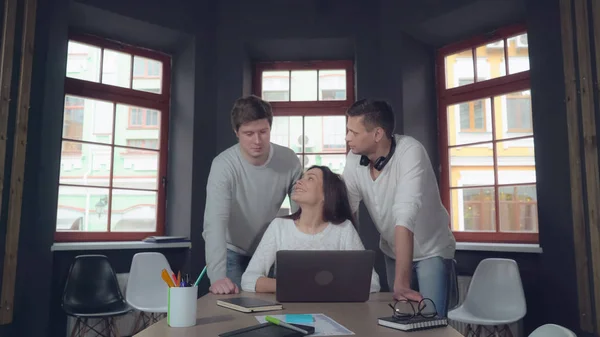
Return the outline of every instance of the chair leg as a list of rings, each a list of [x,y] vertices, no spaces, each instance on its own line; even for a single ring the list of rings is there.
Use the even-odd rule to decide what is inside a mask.
[[[81,318],[77,317],[76,320],[76,321],[72,328],[71,332],[70,337],[76,337],[77,335],[81,335],[80,330],[81,322]]]
[[[131,334],[132,334],[132,336],[138,333],[138,328],[141,317],[143,313],[144,312],[138,312],[137,316],[136,314],[136,319],[135,319]]]
[[[475,329],[472,328],[474,327],[470,324],[467,325],[467,330],[465,336],[466,337],[480,337],[481,330],[481,326],[475,326]]]
[[[119,332],[118,327],[115,321],[116,321],[115,317],[114,317],[109,318],[109,319],[111,323],[111,328],[112,326],[111,332],[114,333],[114,337],[120,337],[120,333]]]
[[[151,320],[150,324],[152,324],[156,323],[161,320],[161,319],[166,318],[166,313],[152,313]]]
[[[135,321],[134,326],[132,330],[132,335],[134,335],[145,329],[151,325],[159,321],[166,316],[166,313],[148,313],[140,311]]]
[[[105,337],[120,337],[116,328],[114,317],[105,317],[103,320],[105,325],[105,329],[107,332],[107,336]]]
[[[505,324],[499,328],[498,326],[494,325],[493,327],[489,328],[484,326],[483,328],[485,331],[485,336],[488,337],[498,337],[502,336],[513,337],[512,331],[510,329],[509,325]],[[479,333],[476,335],[479,336]]]
[[[509,325],[505,325],[506,336],[507,335],[509,337],[513,337],[513,335]]]

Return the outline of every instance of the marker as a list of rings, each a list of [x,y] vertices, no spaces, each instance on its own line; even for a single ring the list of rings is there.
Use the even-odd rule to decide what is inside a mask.
[[[206,266],[205,266],[197,279],[193,285],[194,287],[198,286],[199,283],[202,278],[206,272],[207,268]]]
[[[308,331],[299,328],[293,325],[284,322],[271,316],[266,316],[265,319],[268,322],[277,325],[296,331],[305,335],[308,335]]]
[[[163,269],[161,275],[162,279],[166,282],[169,287],[173,287],[175,286],[168,273],[166,269]]]

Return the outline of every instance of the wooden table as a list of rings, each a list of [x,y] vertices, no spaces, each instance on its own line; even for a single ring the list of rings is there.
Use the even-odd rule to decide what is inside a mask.
[[[283,303],[284,310],[248,314],[221,307],[216,305],[216,299],[240,296],[254,297],[275,302],[275,294],[258,294],[245,292],[240,295],[216,295],[208,294],[198,300],[197,317],[196,326],[188,328],[172,328],[168,326],[167,320],[163,319],[134,336],[139,337],[215,337],[222,333],[258,324],[255,316],[272,314],[276,315],[290,313],[306,314],[323,313],[336,321],[354,333],[356,337],[395,336],[428,337],[462,337],[462,335],[448,325],[448,327],[407,333],[397,330],[384,327],[377,324],[378,317],[389,316],[393,313],[387,303],[393,303],[391,293],[377,293],[371,294],[369,301],[362,303]]]

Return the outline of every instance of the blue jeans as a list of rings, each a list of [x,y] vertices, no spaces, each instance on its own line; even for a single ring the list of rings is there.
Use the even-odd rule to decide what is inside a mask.
[[[227,267],[226,276],[235,284],[241,289],[241,281],[242,275],[245,271],[250,261],[251,257],[240,254],[231,250],[227,249]]]
[[[227,267],[226,276],[235,284],[241,289],[241,280],[242,276],[249,264],[251,257],[240,254],[231,250],[227,249]],[[268,276],[269,277],[273,278],[275,274],[273,265]]]
[[[433,257],[427,259],[413,262],[412,278],[411,283],[411,289],[419,291],[424,298],[430,298],[434,303],[439,316],[446,317],[448,309],[449,287],[450,275],[452,274],[450,269],[454,267],[451,259],[444,259],[441,257]],[[391,292],[394,288],[395,270],[395,260],[384,254],[387,277],[387,281]]]

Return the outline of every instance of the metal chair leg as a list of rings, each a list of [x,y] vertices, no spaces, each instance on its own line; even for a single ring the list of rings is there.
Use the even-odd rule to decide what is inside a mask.
[[[78,316],[76,320],[76,321],[72,328],[70,337],[76,337],[77,335],[81,335],[79,329],[80,331],[80,324],[81,326],[80,320],[81,320]]]

